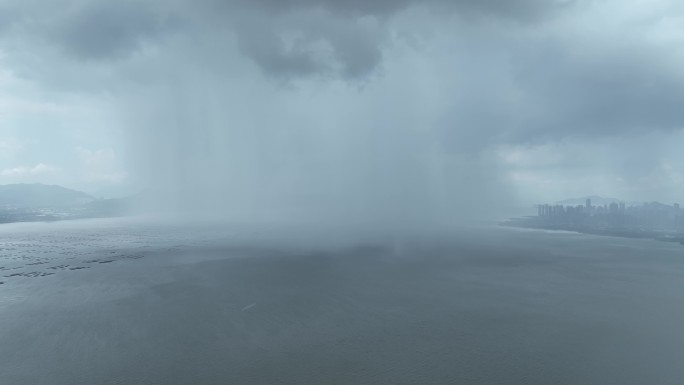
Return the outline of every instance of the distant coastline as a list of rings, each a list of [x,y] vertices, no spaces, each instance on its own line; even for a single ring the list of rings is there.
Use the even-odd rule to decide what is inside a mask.
[[[684,233],[673,233],[668,231],[664,231],[643,229],[624,229],[596,228],[567,225],[555,225],[536,222],[532,218],[513,218],[499,223],[500,226],[523,228],[543,230],[562,231],[568,231],[585,234],[630,238],[652,239],[661,241],[672,242],[677,242],[684,245]]]
[[[31,222],[50,222],[67,220],[124,216],[128,213],[132,198],[114,199],[98,199],[82,192],[65,188],[60,186],[37,184],[13,184],[11,185],[0,185],[0,224]]]
[[[592,200],[588,197],[582,205],[570,205],[566,206],[561,204],[552,205],[544,204],[537,205],[539,215],[508,219],[499,224],[503,226],[548,230],[559,230],[596,235],[632,238],[652,239],[669,242],[676,242],[684,245],[684,212],[678,204],[668,205],[657,202],[645,203],[641,205],[630,205],[617,201],[601,205],[592,205]]]
[[[79,207],[77,208],[55,209],[38,209],[34,210],[14,209],[0,209],[0,225],[15,223],[44,222],[52,222],[70,220],[116,217],[125,216],[125,213],[118,212],[97,210],[86,207]]]

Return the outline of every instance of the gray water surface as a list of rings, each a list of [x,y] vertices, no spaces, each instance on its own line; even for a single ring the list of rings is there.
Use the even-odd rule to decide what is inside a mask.
[[[325,230],[289,232],[275,228],[171,226],[103,220],[55,224],[0,226],[0,352],[0,384],[16,385],[143,384],[684,384],[684,246],[663,242],[489,227],[463,229],[430,237],[370,239],[356,242]]]

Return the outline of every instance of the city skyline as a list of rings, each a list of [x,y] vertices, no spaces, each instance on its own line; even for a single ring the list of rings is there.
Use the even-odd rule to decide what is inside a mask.
[[[583,214],[590,215],[613,214],[624,214],[638,210],[656,210],[660,211],[667,210],[678,214],[681,210],[680,204],[676,202],[671,204],[662,203],[657,201],[648,201],[639,203],[633,202],[627,202],[615,199],[611,199],[601,198],[604,200],[611,200],[611,203],[593,204],[592,198],[583,198],[585,202],[584,205],[579,205],[563,204],[559,203],[553,204],[544,203],[536,205],[538,216],[550,216],[566,214]]]

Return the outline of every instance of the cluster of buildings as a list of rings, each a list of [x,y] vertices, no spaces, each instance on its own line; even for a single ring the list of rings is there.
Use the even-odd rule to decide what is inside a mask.
[[[592,205],[591,199],[586,199],[585,204],[573,206],[569,205],[556,205],[542,204],[537,206],[540,219],[555,222],[579,222],[587,224],[591,222],[609,222],[613,224],[628,224],[634,226],[655,227],[678,226],[684,225],[684,213],[679,204],[668,205],[656,202],[646,203],[639,205],[627,205],[623,202],[614,202],[602,205]]]
[[[608,205],[600,205],[596,206],[592,205],[591,199],[586,199],[585,205],[570,206],[560,205],[547,205],[549,204],[538,205],[538,216],[553,216],[573,214],[587,215],[592,216],[592,215],[613,214],[626,214],[628,208],[624,202],[613,202]],[[635,206],[630,206],[629,209],[631,209]],[[674,205],[679,208],[678,204]]]

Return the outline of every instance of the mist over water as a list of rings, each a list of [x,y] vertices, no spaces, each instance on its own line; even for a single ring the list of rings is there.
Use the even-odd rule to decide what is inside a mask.
[[[274,89],[272,85],[258,83],[254,92],[247,86],[223,89],[220,74],[213,74],[205,82],[168,88],[134,99],[132,127],[128,135],[132,158],[132,168],[139,172],[150,199],[148,203],[157,209],[242,219],[313,220],[327,222],[366,222],[388,225],[400,223],[433,224],[460,222],[487,214],[513,199],[506,191],[494,164],[480,154],[461,155],[450,153],[431,131],[406,118],[415,112],[403,103],[390,103],[345,86],[331,86],[334,97],[306,90]],[[192,72],[178,75],[193,77]]]

